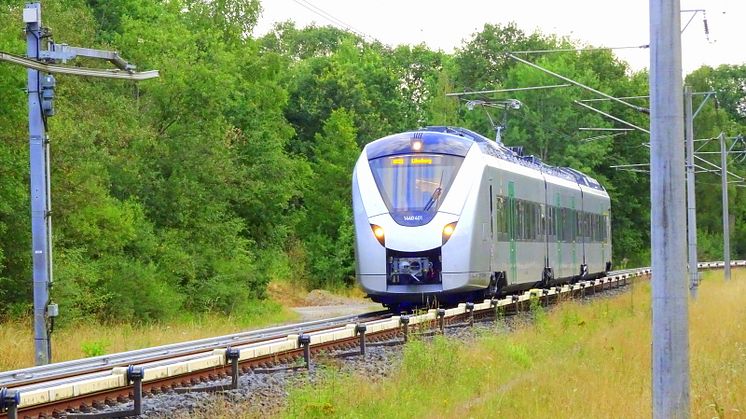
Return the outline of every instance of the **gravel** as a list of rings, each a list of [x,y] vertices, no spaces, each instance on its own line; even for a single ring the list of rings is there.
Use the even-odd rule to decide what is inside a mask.
[[[303,368],[285,368],[277,367],[270,370],[258,370],[240,375],[239,388],[221,393],[188,393],[182,394],[171,392],[145,396],[143,400],[143,414],[138,418],[181,418],[202,417],[206,418],[216,416],[226,417],[247,416],[266,417],[275,415],[281,411],[285,405],[289,390],[293,387],[315,381],[319,376],[320,368],[312,368],[311,372]],[[344,373],[359,374],[367,376],[374,380],[379,380],[388,376],[398,369],[402,359],[402,339],[398,338],[387,341],[368,343],[364,357],[359,354],[359,349],[332,352],[320,355],[315,354],[312,362],[331,368],[336,368]],[[475,321],[474,328],[464,324],[446,326],[444,333],[447,337],[467,342],[486,333],[494,333],[496,326],[494,320]],[[507,332],[514,330],[518,325],[530,321],[532,314],[527,311],[503,318],[497,327]],[[586,303],[601,298],[612,298],[629,290],[629,285],[584,296],[581,300]],[[106,407],[94,413],[98,413],[132,409],[132,402],[112,407]],[[230,378],[218,382],[203,384],[203,386],[230,383]],[[430,339],[436,332],[424,333],[424,339]],[[553,305],[547,309],[552,310]]]

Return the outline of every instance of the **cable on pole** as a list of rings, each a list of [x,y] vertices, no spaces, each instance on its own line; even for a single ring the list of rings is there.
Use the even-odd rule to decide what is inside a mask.
[[[362,38],[373,39],[371,40],[378,41],[373,37],[368,35],[363,32],[356,29],[350,25],[339,19],[317,6],[313,4],[307,0],[293,0],[294,2],[310,11],[315,14],[325,19],[330,22],[335,26],[339,27],[352,33]]]

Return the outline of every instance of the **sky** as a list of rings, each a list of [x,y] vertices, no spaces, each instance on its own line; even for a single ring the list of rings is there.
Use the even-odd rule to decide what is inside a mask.
[[[263,13],[255,32],[256,36],[268,32],[276,22],[291,20],[301,27],[314,23],[321,25],[334,24],[322,14],[329,15],[356,31],[392,46],[424,43],[433,49],[451,53],[487,23],[504,25],[512,21],[525,31],[567,36],[583,44],[608,47],[634,47],[649,44],[649,0],[517,0],[513,1],[491,0],[262,0]],[[682,36],[682,62],[685,75],[702,65],[746,64],[746,48],[743,44],[742,22],[746,17],[746,0],[681,0],[681,10],[705,9],[709,30],[709,41],[704,31],[703,13],[682,12],[682,28],[694,14],[694,18]],[[649,49],[632,48],[615,50],[616,55],[628,62],[634,71],[649,67]]]

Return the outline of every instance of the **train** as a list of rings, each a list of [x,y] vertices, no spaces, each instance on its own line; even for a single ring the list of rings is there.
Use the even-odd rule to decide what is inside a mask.
[[[418,130],[390,135],[366,144],[355,165],[352,178],[352,199],[355,239],[356,280],[370,299],[394,310],[480,300],[527,289],[604,276],[611,268],[612,251],[609,194],[598,181],[572,168],[550,166],[534,156],[524,155],[521,147],[508,147],[463,127],[429,126]]]

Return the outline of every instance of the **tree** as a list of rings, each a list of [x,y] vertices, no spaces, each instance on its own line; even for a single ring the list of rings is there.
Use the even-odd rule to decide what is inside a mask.
[[[0,304],[0,317],[11,311],[24,312],[29,306],[31,292],[30,271],[30,225],[28,204],[29,200],[27,183],[28,175],[28,140],[25,102],[26,72],[20,67],[0,63],[0,300],[6,304]],[[17,6],[0,8],[0,50],[9,52],[22,54],[25,50],[23,41],[18,35],[16,22],[20,21],[21,8]]]
[[[356,143],[356,133],[353,113],[341,108],[333,110],[329,118],[325,121],[322,133],[315,135],[314,158],[312,165],[313,175],[305,201],[306,215],[300,230],[310,257],[310,272],[313,286],[330,285],[340,280],[350,284],[354,275],[354,260],[351,199],[351,174],[360,151]]]
[[[323,122],[330,116],[333,109],[342,107],[353,112],[360,145],[406,127],[402,111],[403,101],[400,88],[400,80],[387,66],[379,50],[374,46],[357,44],[351,40],[345,40],[330,57],[314,57],[303,61],[294,68],[288,86],[290,97],[285,115],[296,131],[297,139],[292,142],[290,148],[292,152],[308,156],[312,154],[314,135],[322,129]]]
[[[505,55],[506,52],[524,50],[539,50],[551,48],[555,42],[550,41],[538,32],[527,35],[512,22],[505,26],[499,25],[485,24],[482,30],[474,34],[471,39],[466,42],[463,48],[458,49],[454,57],[457,65],[455,80],[457,85],[469,91],[494,89],[503,84],[509,69],[515,66],[515,62]]]

